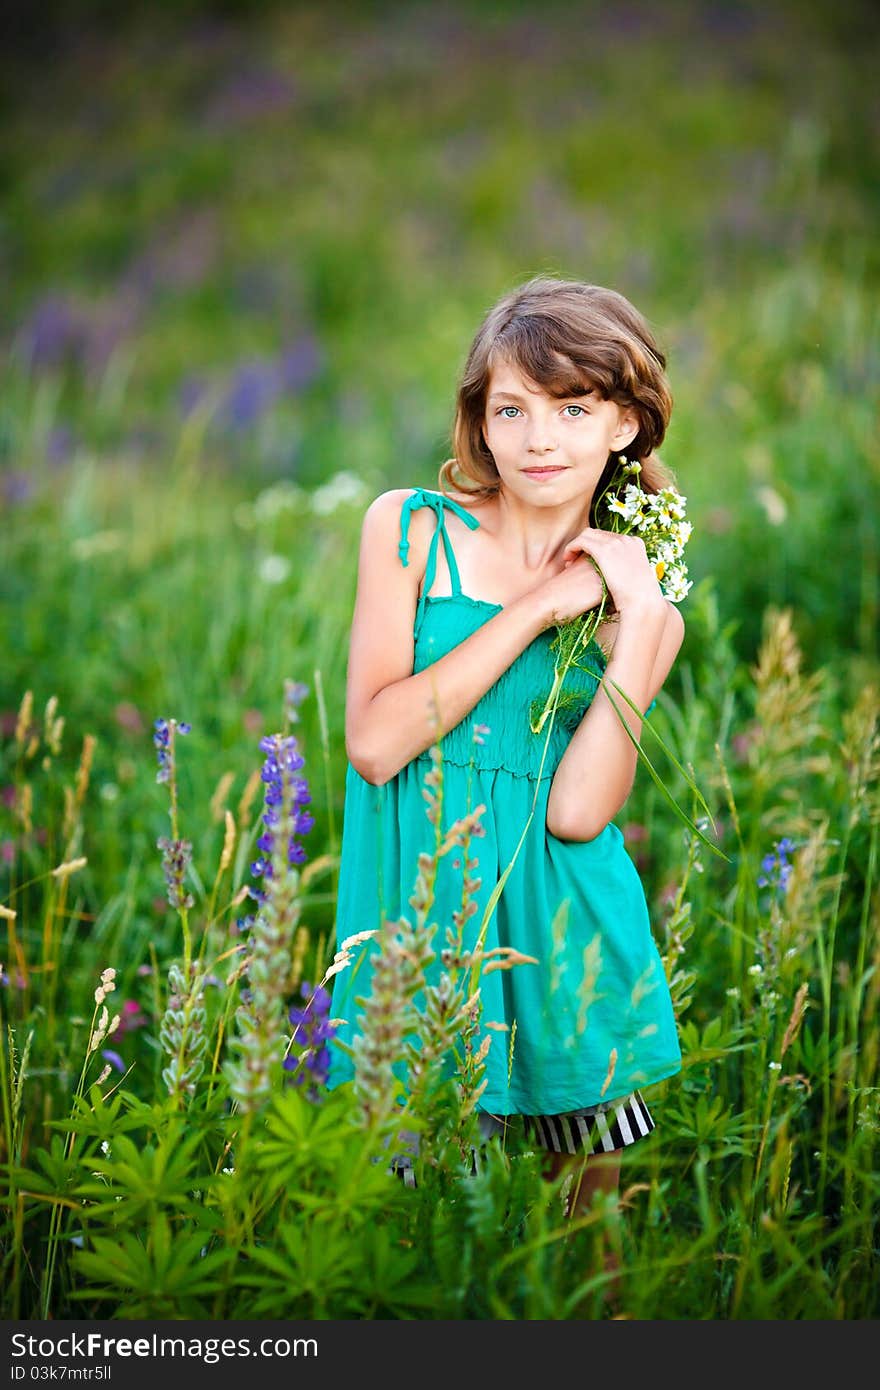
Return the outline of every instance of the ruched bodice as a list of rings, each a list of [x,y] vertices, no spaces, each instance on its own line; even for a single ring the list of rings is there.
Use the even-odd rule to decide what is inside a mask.
[[[546,631],[531,642],[462,721],[443,736],[444,760],[458,766],[474,765],[487,770],[503,769],[517,777],[551,779],[576,727],[591,703],[605,666],[604,653],[595,641],[586,649],[581,660],[590,670],[572,666],[566,674],[562,689],[563,698],[551,724],[549,720],[538,735],[531,730],[532,708],[535,701],[542,703],[553,685],[554,655],[551,646],[555,631]],[[414,674],[440,659],[500,610],[500,605],[472,599],[462,593],[442,596],[428,596],[414,649]],[[474,743],[473,724],[485,726],[482,742]],[[419,757],[428,760],[427,751]]]

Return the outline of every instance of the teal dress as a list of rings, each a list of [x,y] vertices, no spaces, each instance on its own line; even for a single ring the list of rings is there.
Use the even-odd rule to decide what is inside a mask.
[[[443,829],[482,803],[484,836],[470,840],[470,857],[479,859],[477,909],[465,927],[465,945],[475,942],[488,898],[512,859],[514,863],[488,924],[484,949],[507,946],[538,961],[481,974],[482,1036],[490,1035],[480,1108],[492,1115],[557,1115],[620,1097],[678,1072],[682,1060],[663,963],[653,940],[644,889],[617,825],[611,822],[589,842],[564,841],[551,834],[546,825],[547,804],[554,771],[593,697],[606,660],[597,643],[586,649],[587,670],[570,669],[550,735],[530,731],[532,701],[547,695],[554,676],[553,629],[535,638],[457,726],[442,736]],[[419,853],[433,851],[435,836],[423,794],[424,777],[432,765],[427,749],[382,786],[373,786],[347,765],[336,928],[338,943],[389,918],[409,915]],[[472,514],[441,494],[417,488],[402,506],[400,558],[407,565],[409,515],[414,508],[430,507],[437,517],[415,619],[413,674],[430,666],[490,620],[503,606],[463,594],[444,515],[449,508],[472,530],[480,524]],[[336,1038],[350,1046],[358,1026],[358,996],[369,995],[374,940],[354,948],[352,964],[333,978],[332,1016],[344,1019]],[[432,980],[440,977],[439,953],[462,897],[462,856],[453,852],[441,859],[430,922],[438,922]],[[353,1076],[353,1061],[343,1048],[331,1045],[330,1087]],[[452,593],[431,596],[439,541],[443,540]]]

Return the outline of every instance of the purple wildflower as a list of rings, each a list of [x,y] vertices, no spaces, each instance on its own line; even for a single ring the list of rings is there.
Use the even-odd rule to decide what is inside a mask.
[[[258,746],[267,756],[261,770],[261,779],[265,783],[264,808],[261,819],[264,829],[257,840],[256,845],[261,854],[249,865],[252,876],[267,881],[273,878],[272,860],[275,850],[275,833],[283,791],[283,776],[296,771],[304,765],[304,759],[297,751],[296,738],[277,734],[262,738]],[[311,813],[300,809],[312,801],[306,779],[292,777],[293,797],[291,810],[293,821],[293,832],[289,838],[287,859],[290,866],[306,862],[305,848],[296,841],[295,836],[307,833],[315,822]],[[265,888],[248,885],[248,896],[258,904],[265,903],[267,894]],[[253,925],[253,917],[237,919],[237,928],[244,931]],[[296,704],[302,699],[303,695],[296,695]],[[294,687],[307,693],[307,687]],[[295,698],[288,694],[288,702]]]
[[[126,1069],[124,1061],[119,1053],[110,1049],[104,1049],[100,1055],[118,1071],[124,1073]]]
[[[288,392],[297,393],[310,384],[318,376],[323,365],[323,355],[319,344],[311,334],[303,333],[282,355],[280,362],[280,378],[283,388]]]
[[[2,490],[4,501],[11,505],[27,502],[33,494],[34,488],[32,479],[28,473],[19,470],[4,473],[2,477]]]
[[[284,685],[284,706],[287,719],[292,723],[299,721],[298,707],[309,694],[309,688],[305,683],[285,680]]]
[[[314,818],[302,808],[311,800],[306,780],[296,775],[305,761],[298,753],[296,738],[279,734],[260,739],[259,748],[267,755],[260,775],[265,785],[260,854],[253,862],[252,871],[261,871],[265,887],[249,891],[260,906],[248,923],[247,985],[241,991],[241,1005],[236,1015],[238,1026],[229,1046],[237,1056],[226,1065],[232,1096],[242,1108],[250,1112],[263,1104],[271,1093],[274,1070],[279,1060],[279,1036],[283,1027],[286,990],[295,933],[300,914],[300,879],[289,867],[306,857],[296,837],[311,828]]]
[[[290,1080],[296,1087],[309,1083],[308,1097],[312,1102],[318,1099],[318,1088],[326,1084],[330,1067],[330,1050],[328,1045],[338,1029],[328,1018],[331,996],[323,986],[312,987],[309,983],[303,982],[299,991],[306,1004],[304,1008],[294,1006],[290,1008],[288,1018],[294,1029],[290,1052],[283,1064],[285,1071],[291,1073]]]
[[[59,293],[51,292],[37,301],[22,328],[23,345],[30,365],[35,370],[59,368],[69,359],[77,359],[83,355],[88,334],[88,325],[82,310],[68,297]]]
[[[255,423],[274,403],[283,388],[277,363],[267,359],[258,359],[240,364],[235,370],[230,381],[221,412],[222,423],[233,428],[244,429]]]
[[[160,783],[167,783],[171,780],[172,764],[171,736],[173,731],[184,736],[192,731],[189,723],[159,718],[154,721],[154,732],[153,741],[157,751],[158,769],[156,781]]]
[[[67,462],[73,450],[75,443],[73,432],[70,427],[64,424],[59,424],[50,431],[46,447],[46,456],[50,464],[57,467]]]
[[[792,867],[788,857],[795,848],[795,843],[790,837],[785,837],[774,844],[774,850],[763,858],[761,862],[762,875],[757,878],[758,887],[768,887],[784,895],[792,872]]]

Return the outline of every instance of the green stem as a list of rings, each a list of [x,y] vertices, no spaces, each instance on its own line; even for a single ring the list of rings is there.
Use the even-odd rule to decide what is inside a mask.
[[[338,893],[339,849],[335,821],[330,770],[330,750],[329,729],[320,668],[316,668],[313,674],[315,685],[321,740],[325,790],[325,803],[327,807],[329,844],[334,863],[334,885],[333,900],[335,904]]]
[[[836,875],[835,895],[828,934],[828,948],[825,952],[821,923],[818,924],[816,936],[820,959],[820,972],[823,1013],[822,1024],[822,1048],[820,1055],[824,1057],[822,1088],[822,1111],[819,1178],[817,1203],[819,1210],[823,1210],[827,1179],[831,1110],[831,1056],[830,1051],[832,982],[835,944],[844,869],[852,834],[853,821],[850,815],[841,846]]]
[[[661,737],[642,713],[638,706],[615,681],[608,677],[606,672],[600,682],[628,737],[642,759],[655,783],[671,806],[677,817],[715,854],[729,864],[729,857],[701,832],[694,822],[679,806],[659,776],[639,740],[634,736],[613,697],[607,688],[609,682],[642,721],[644,727],[649,729],[680,773],[714,826],[715,822],[707,803],[692,777],[685,771]]]
[[[44,1321],[50,1318],[50,1304],[60,1230],[67,1209],[59,1202],[55,1202],[51,1211],[46,1268],[43,1281],[42,1311],[41,1316]],[[100,1005],[96,1003],[93,1014],[88,1036],[87,1048],[74,1098],[75,1102],[83,1094],[86,1074],[93,1051],[91,1044]],[[64,1154],[65,1161],[69,1159],[76,1136],[76,1129],[71,1128],[65,1141]],[[70,1113],[72,1119],[75,1107],[72,1107]]]
[[[14,1035],[11,1026],[7,1023],[3,1045],[0,1049],[0,1089],[2,1093],[3,1118],[6,1137],[8,1178],[8,1199],[10,1210],[14,1210],[17,1199],[17,1191],[15,1179],[15,1137],[13,1132],[12,1109],[12,1093],[13,1077],[11,1061],[14,1043]],[[16,1244],[15,1264],[16,1268],[13,1280],[13,1307],[7,1315],[15,1319],[19,1318],[20,1298],[20,1275],[18,1249]]]
[[[861,908],[860,927],[854,980],[850,997],[849,1022],[849,1048],[853,1058],[858,1058],[860,1054],[858,1045],[861,1009],[866,985],[865,968],[869,930],[870,907],[878,856],[878,839],[880,835],[880,820],[875,819],[872,825],[865,882]],[[854,1083],[849,1087],[846,1122],[846,1153],[852,1157],[854,1150],[855,1115],[857,1087]],[[847,1167],[844,1185],[843,1211],[846,1216],[852,1205],[853,1170],[851,1162]]]

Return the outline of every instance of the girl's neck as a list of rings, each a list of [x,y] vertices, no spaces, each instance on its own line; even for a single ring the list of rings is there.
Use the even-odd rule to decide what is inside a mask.
[[[579,499],[554,507],[538,508],[529,505],[502,487],[496,497],[494,530],[505,551],[518,558],[523,568],[529,571],[539,571],[552,563],[562,552],[570,540],[588,525],[590,501],[584,502]]]

